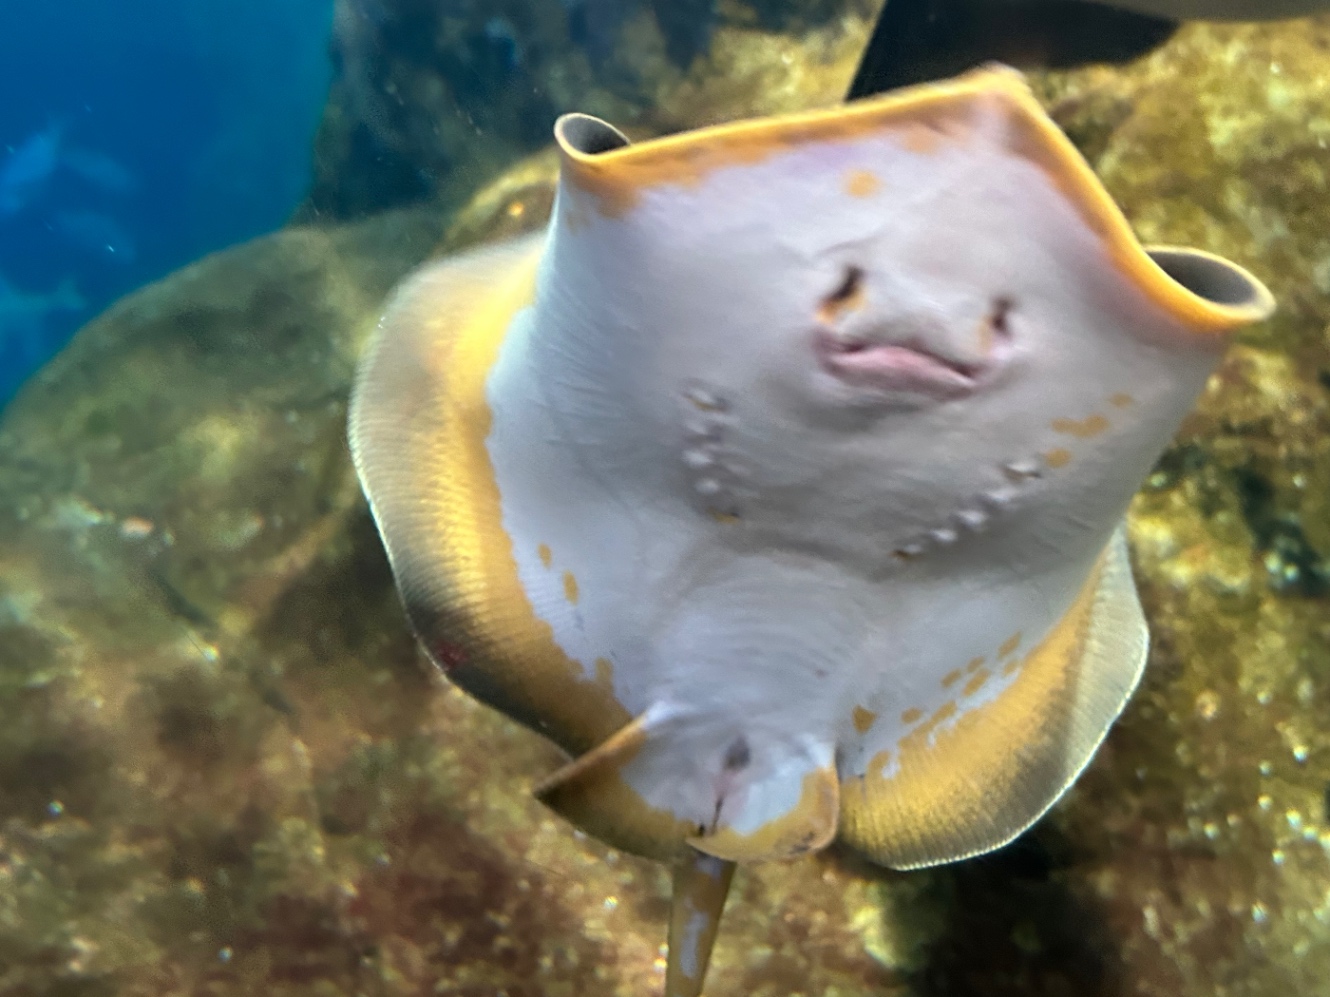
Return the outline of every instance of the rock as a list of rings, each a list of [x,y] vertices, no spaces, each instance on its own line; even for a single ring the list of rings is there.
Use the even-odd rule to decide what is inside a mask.
[[[421,199],[437,199],[448,212],[465,203],[471,192],[516,160],[547,145],[555,116],[576,110],[601,116],[639,137],[735,118],[834,103],[842,97],[878,5],[874,0],[805,0],[794,4],[772,0],[542,0],[336,0],[334,52],[337,72],[318,139],[314,185],[303,217],[340,219]]]
[[[559,762],[554,748],[446,687],[415,651],[344,449],[345,397],[354,360],[392,283],[425,255],[537,225],[549,203],[552,160],[544,153],[497,177],[452,216],[430,207],[337,227],[293,229],[204,261],[125,301],[93,324],[9,409],[0,428],[0,992],[86,995],[203,992],[218,994],[642,995],[660,988],[666,871],[588,841],[533,803],[525,788]],[[1031,833],[997,854],[933,871],[890,874],[840,849],[814,860],[740,871],[715,958],[709,993],[767,995],[1283,997],[1317,993],[1330,976],[1330,604],[1326,586],[1330,546],[1330,214],[1324,62],[1330,23],[1186,28],[1168,48],[1123,71],[1095,69],[1034,80],[1147,239],[1202,245],[1251,265],[1282,299],[1276,320],[1244,334],[1134,504],[1129,528],[1155,643],[1144,686],[1076,789]],[[741,105],[728,80],[690,73],[698,118]],[[741,31],[720,20],[704,68],[744,63]],[[825,70],[847,79],[852,58]]]
[[[1134,504],[1129,526],[1154,644],[1144,685],[1093,767],[1054,821],[1079,855],[1066,884],[1111,930],[1112,961],[1123,993],[1255,995],[1316,992],[1330,976],[1330,710],[1329,492],[1316,486],[1330,471],[1330,392],[1321,373],[1330,365],[1330,308],[1323,289],[1330,224],[1328,129],[1319,112],[1330,92],[1322,68],[1330,42],[1330,23],[1323,19],[1270,26],[1187,26],[1173,44],[1124,73],[1086,72],[1046,81],[1045,95],[1075,136],[1096,129],[1095,116],[1112,122],[1091,160],[1145,241],[1195,244],[1240,260],[1268,283],[1281,303],[1273,321],[1243,333]]]

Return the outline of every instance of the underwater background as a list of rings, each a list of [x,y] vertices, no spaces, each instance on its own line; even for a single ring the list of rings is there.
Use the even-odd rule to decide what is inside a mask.
[[[565,109],[596,113],[637,137],[841,100],[877,11],[871,0],[231,0],[7,5],[0,15],[0,176],[25,149],[30,166],[0,192],[0,399],[82,324],[72,343],[28,380],[0,416],[0,995],[260,994],[639,995],[660,989],[669,870],[614,851],[572,830],[530,798],[528,779],[560,764],[556,749],[446,685],[411,639],[345,449],[346,400],[354,364],[392,285],[425,258],[542,224],[554,190],[549,125]],[[1136,500],[1127,526],[1153,643],[1144,683],[1086,774],[1035,829],[993,856],[909,874],[875,868],[841,847],[812,860],[740,870],[709,976],[708,994],[1281,997],[1330,993],[1330,165],[1330,17],[1257,25],[1187,25],[1163,48],[1129,65],[1030,75],[1035,91],[1103,179],[1144,241],[1202,246],[1250,267],[1280,299],[1275,318],[1242,334]]]
[[[328,56],[333,0],[123,0],[62,2],[10,3],[0,13],[0,262],[0,406],[35,367],[63,344],[77,327],[125,292],[205,254],[282,226],[308,190],[314,135],[326,97],[332,68]]]

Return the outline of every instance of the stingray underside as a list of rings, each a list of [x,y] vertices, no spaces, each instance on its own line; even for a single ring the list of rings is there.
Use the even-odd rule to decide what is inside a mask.
[[[589,833],[631,851],[661,859],[677,855],[685,844],[722,859],[742,862],[792,858],[822,848],[837,835],[881,864],[902,869],[939,864],[994,850],[1026,830],[1058,800],[1087,765],[1140,680],[1147,656],[1148,632],[1132,580],[1125,539],[1118,530],[1068,611],[1038,645],[995,666],[1004,687],[986,702],[966,709],[952,702],[897,742],[876,744],[870,730],[858,755],[890,760],[858,774],[792,735],[783,746],[765,740],[760,752],[779,751],[766,771],[735,773],[731,782],[740,804],[717,797],[720,826],[699,827],[649,805],[624,775],[632,769],[653,798],[667,798],[680,779],[693,779],[699,788],[721,782],[725,775],[690,764],[714,754],[691,739],[685,729],[654,708],[543,782],[535,791],[542,800]]]
[[[1131,576],[1125,540],[1120,529],[1071,609],[1036,648],[1006,665],[1014,679],[998,696],[944,724],[926,724],[893,747],[895,763],[883,770],[843,778],[840,837],[879,863],[901,869],[930,866],[985,853],[1006,844],[1033,824],[1061,797],[1088,764],[1141,678],[1148,652],[1148,631]]]
[[[576,756],[600,743],[631,720],[606,684],[589,677],[559,649],[548,624],[536,617],[516,575],[511,542],[503,528],[499,491],[485,446],[492,419],[484,387],[515,317],[532,299],[543,237],[533,236],[475,250],[425,266],[394,295],[362,360],[352,396],[349,433],[356,468],[384,542],[405,609],[423,647],[448,678],[480,700],[545,735]]]

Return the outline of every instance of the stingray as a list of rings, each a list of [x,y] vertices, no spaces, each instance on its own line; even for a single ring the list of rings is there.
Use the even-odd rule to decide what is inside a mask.
[[[1120,528],[1128,502],[1217,365],[1228,333],[1271,313],[1271,294],[1239,266],[1199,250],[1140,246],[1115,203],[1013,70],[998,68],[811,113],[734,123],[635,144],[600,119],[572,113],[556,123],[561,169],[554,212],[545,232],[429,264],[396,293],[359,368],[349,419],[352,451],[411,623],[427,653],[454,684],[562,746],[569,762],[534,786],[539,799],[595,838],[676,868],[666,987],[669,997],[699,994],[734,864],[805,856],[839,838],[877,863],[902,870],[955,861],[1007,844],[1046,812],[1083,770],[1140,679],[1149,643]]]
[[[848,93],[854,99],[905,85],[951,75],[992,59],[1023,67],[1068,68],[1094,62],[1122,63],[1147,53],[1172,36],[1182,20],[1273,20],[1303,16],[1330,10],[1330,0],[1064,0],[886,0]]]

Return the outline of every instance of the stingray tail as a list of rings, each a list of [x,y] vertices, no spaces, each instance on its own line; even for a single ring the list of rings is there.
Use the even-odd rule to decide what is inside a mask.
[[[997,61],[1024,68],[1067,68],[1093,62],[1128,62],[1165,42],[1177,28],[1177,22],[1095,3],[1055,0],[886,0],[846,98],[851,100],[908,85],[953,76],[982,63]]]
[[[704,981],[721,916],[735,868],[734,863],[691,850],[675,867],[668,944],[668,956],[665,997],[699,997]]]

